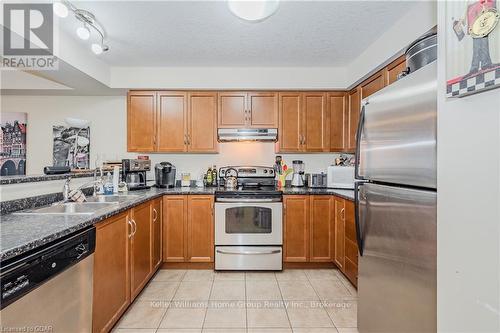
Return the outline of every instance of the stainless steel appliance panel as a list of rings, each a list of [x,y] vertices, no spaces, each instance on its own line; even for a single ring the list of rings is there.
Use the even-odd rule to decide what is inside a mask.
[[[365,183],[359,187],[357,207],[360,221],[358,231],[362,244],[359,244],[363,255],[359,257],[358,294],[358,325],[360,333],[375,332],[395,333],[414,332],[436,332],[436,192]]]
[[[435,61],[363,100],[363,107],[358,130],[358,149],[359,169],[357,173],[357,178],[388,183],[401,184],[430,188],[436,188],[436,129],[437,107],[437,73]]]
[[[39,287],[0,311],[0,328],[5,331],[26,330],[26,332],[52,332],[56,333],[79,332],[92,332],[92,304],[93,282],[93,254],[48,281]]]
[[[244,200],[235,198],[236,202],[215,202],[215,245],[282,245],[282,202],[244,202]]]
[[[282,250],[281,246],[216,246],[215,253],[215,270],[282,270]]]

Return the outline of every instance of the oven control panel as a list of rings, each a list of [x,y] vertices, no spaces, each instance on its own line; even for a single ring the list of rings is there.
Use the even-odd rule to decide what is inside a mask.
[[[228,166],[219,168],[219,178],[224,178],[227,170],[232,168],[238,170],[238,178],[274,178],[274,170],[272,167],[256,166]]]

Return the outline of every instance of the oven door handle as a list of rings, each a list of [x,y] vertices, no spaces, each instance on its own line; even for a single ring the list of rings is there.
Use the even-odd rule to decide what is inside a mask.
[[[281,253],[281,251],[280,249],[268,251],[229,251],[217,249],[216,252],[222,254],[242,255],[264,255]]]
[[[216,202],[220,202],[239,203],[250,203],[269,202],[282,202],[281,198],[265,198],[259,199],[241,198],[216,198]]]

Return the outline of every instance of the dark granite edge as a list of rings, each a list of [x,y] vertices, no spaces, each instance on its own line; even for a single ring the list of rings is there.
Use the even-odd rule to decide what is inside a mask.
[[[69,177],[76,178],[82,178],[89,177],[93,176],[93,171],[87,171],[83,172],[74,172],[62,174],[50,175],[30,175],[8,176],[0,176],[0,185],[6,185],[24,183],[37,182],[57,180],[65,179]]]

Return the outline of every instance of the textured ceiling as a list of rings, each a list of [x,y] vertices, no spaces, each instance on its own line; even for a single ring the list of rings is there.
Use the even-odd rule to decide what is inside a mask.
[[[263,22],[251,23],[238,19],[229,12],[225,1],[179,1],[160,2],[102,1],[95,2],[80,1],[75,3],[81,8],[91,10],[103,24],[109,37],[110,51],[99,57],[112,66],[342,66],[348,64],[372,43],[415,3],[406,1],[386,1],[382,2],[368,1],[290,2],[282,1],[278,12]],[[73,32],[77,25],[74,18],[66,18],[60,23],[63,29]]]

